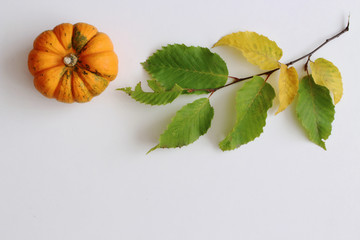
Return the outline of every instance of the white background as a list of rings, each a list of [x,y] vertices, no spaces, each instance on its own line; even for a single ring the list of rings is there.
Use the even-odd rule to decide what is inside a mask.
[[[80,239],[169,240],[236,240],[301,240],[360,240],[360,111],[359,103],[360,5],[358,0],[326,1],[241,1],[237,0],[207,1],[182,0],[178,1],[155,0],[149,1],[118,0],[80,1],[12,1],[4,0],[0,12],[0,240],[76,240]],[[342,72],[345,96],[337,106],[332,134],[326,142],[328,150],[323,150],[308,140],[295,115],[294,106],[275,116],[278,105],[278,98],[269,112],[264,133],[254,141],[234,151],[222,152],[217,146],[234,125],[234,97],[241,84],[217,92],[209,99],[216,110],[211,129],[192,145],[178,149],[161,149],[145,154],[154,145],[176,111],[198,97],[184,95],[170,105],[155,107],[139,104],[125,94],[114,89],[134,85],[149,78],[140,64],[157,49],[166,44],[173,43],[211,47],[221,36],[237,31],[256,31],[277,42],[284,52],[281,62],[287,62],[305,54],[342,29],[346,24],[349,13],[351,17],[350,31],[318,51],[312,58],[323,57],[333,62]],[[75,23],[80,21],[92,24],[112,38],[119,60],[119,75],[100,96],[85,104],[65,104],[43,97],[33,86],[33,79],[27,68],[27,56],[37,35],[63,22]],[[220,54],[228,64],[230,74],[240,77],[261,72],[258,68],[247,63],[241,55],[226,47],[211,50]],[[278,74],[274,74],[269,81],[276,89]],[[296,66],[303,77],[302,61]]]

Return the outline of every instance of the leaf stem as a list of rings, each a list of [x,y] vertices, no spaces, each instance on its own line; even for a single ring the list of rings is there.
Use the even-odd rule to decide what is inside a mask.
[[[267,79],[268,79],[270,75],[280,69],[281,68],[275,68],[275,69],[264,72],[254,75],[241,78],[238,78],[233,76],[229,76],[227,77],[233,79],[233,81],[229,83],[222,86],[216,88],[200,89],[185,89],[189,92],[200,91],[207,91],[212,94],[211,95],[218,90],[232,85],[237,83],[243,81],[253,78],[254,76],[258,76],[267,75]],[[333,36],[327,39],[321,44],[313,50],[305,55],[298,58],[287,63],[286,64],[287,66],[292,65],[297,62],[305,58],[308,58],[306,64],[307,65],[310,60],[310,57],[316,52],[331,41],[339,37],[343,34],[349,30],[350,19],[348,19],[348,22],[345,28]],[[307,68],[306,65],[305,68]]]

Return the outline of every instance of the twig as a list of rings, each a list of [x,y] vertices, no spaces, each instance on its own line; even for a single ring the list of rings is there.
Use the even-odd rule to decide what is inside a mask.
[[[267,78],[273,73],[280,69],[281,68],[275,68],[275,69],[247,77],[239,78],[231,76],[228,77],[234,80],[232,82],[216,88],[200,89],[185,89],[189,92],[200,91],[207,91],[212,94],[210,96],[216,91],[223,88],[230,86],[239,82],[253,78],[254,76],[258,76],[267,75]],[[332,37],[325,40],[322,44],[317,47],[312,51],[303,56],[296,59],[285,64],[288,66],[291,65],[305,58],[309,58],[308,59],[305,65],[306,71],[307,69],[307,65],[310,60],[310,58],[313,54],[324,46],[331,41],[337,38],[349,30],[350,19],[348,19],[348,22],[346,27],[338,33],[333,36]]]

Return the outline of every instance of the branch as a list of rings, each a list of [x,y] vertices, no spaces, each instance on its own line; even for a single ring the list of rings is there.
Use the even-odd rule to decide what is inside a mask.
[[[189,92],[200,91],[207,91],[212,94],[210,96],[216,91],[223,88],[230,86],[239,82],[253,78],[254,76],[258,76],[267,75],[268,78],[272,73],[273,73],[280,69],[281,68],[275,68],[275,69],[254,75],[241,78],[233,77],[234,76],[229,76],[229,78],[233,79],[233,82],[224,85],[216,88],[200,89],[185,89]],[[322,44],[317,47],[312,51],[303,56],[296,59],[285,64],[288,66],[291,65],[305,58],[308,58],[307,64],[310,58],[313,54],[324,46],[331,41],[339,37],[343,34],[349,30],[350,19],[348,19],[348,22],[346,27],[338,33],[333,36],[332,37],[325,40]]]

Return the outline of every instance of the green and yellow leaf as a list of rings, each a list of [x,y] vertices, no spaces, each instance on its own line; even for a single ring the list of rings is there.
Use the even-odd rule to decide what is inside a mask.
[[[275,96],[275,92],[271,85],[265,82],[263,78],[256,76],[248,82],[244,84],[242,88],[237,91],[236,100],[236,106],[237,118],[235,126],[231,132],[228,135],[219,145],[222,150],[232,150],[253,140],[261,134],[266,123],[267,111],[272,106],[272,102]]]
[[[158,145],[151,149],[150,149],[148,153],[158,148],[173,148],[185,146],[192,143],[197,140],[200,136],[205,134],[211,126],[211,121],[213,117],[214,113],[214,109],[210,104],[208,98],[201,98],[191,103],[186,105],[178,111],[171,121],[164,133],[161,134]]]
[[[334,98],[334,103],[337,104],[340,100],[343,94],[343,87],[342,80],[340,72],[336,66],[331,62],[323,58],[318,58],[314,62],[310,62],[310,65],[312,73],[313,78],[316,84],[324,86],[330,90],[333,94]]]
[[[143,91],[141,87],[141,83],[139,82],[133,91],[130,87],[117,89],[125,92],[130,96],[137,101],[145,104],[156,105],[164,105],[172,102],[182,93],[183,89],[177,85],[175,83],[175,85],[171,90],[167,91],[145,92]]]
[[[279,81],[279,97],[280,105],[278,111],[275,113],[277,114],[286,109],[292,102],[298,91],[298,84],[299,86],[298,75],[296,69],[293,67],[288,68],[286,64],[281,64],[280,70]]]
[[[216,43],[215,43],[213,47],[220,46],[228,46],[233,47],[241,51],[245,58],[251,63],[258,66],[264,70],[271,70],[279,67],[279,61],[282,56],[282,51],[275,42],[262,35],[252,32],[247,31],[245,32],[239,32],[230,34],[223,37]]]
[[[305,77],[300,81],[298,94],[299,94],[296,110],[297,116],[301,123],[305,129],[308,135],[309,139],[321,147],[326,150],[325,142],[324,141],[330,136],[332,127],[331,126],[334,119],[335,110],[332,101],[329,90],[325,87],[316,84],[313,79],[311,75]]]
[[[153,79],[157,81],[168,90],[172,88],[176,84],[183,88],[194,89],[201,89],[214,88],[222,86],[225,84],[228,78],[228,70],[226,64],[218,54],[212,52],[207,48],[188,46],[177,44],[172,45],[168,45],[155,53],[147,59],[147,61],[142,64],[145,70],[150,74]]]

